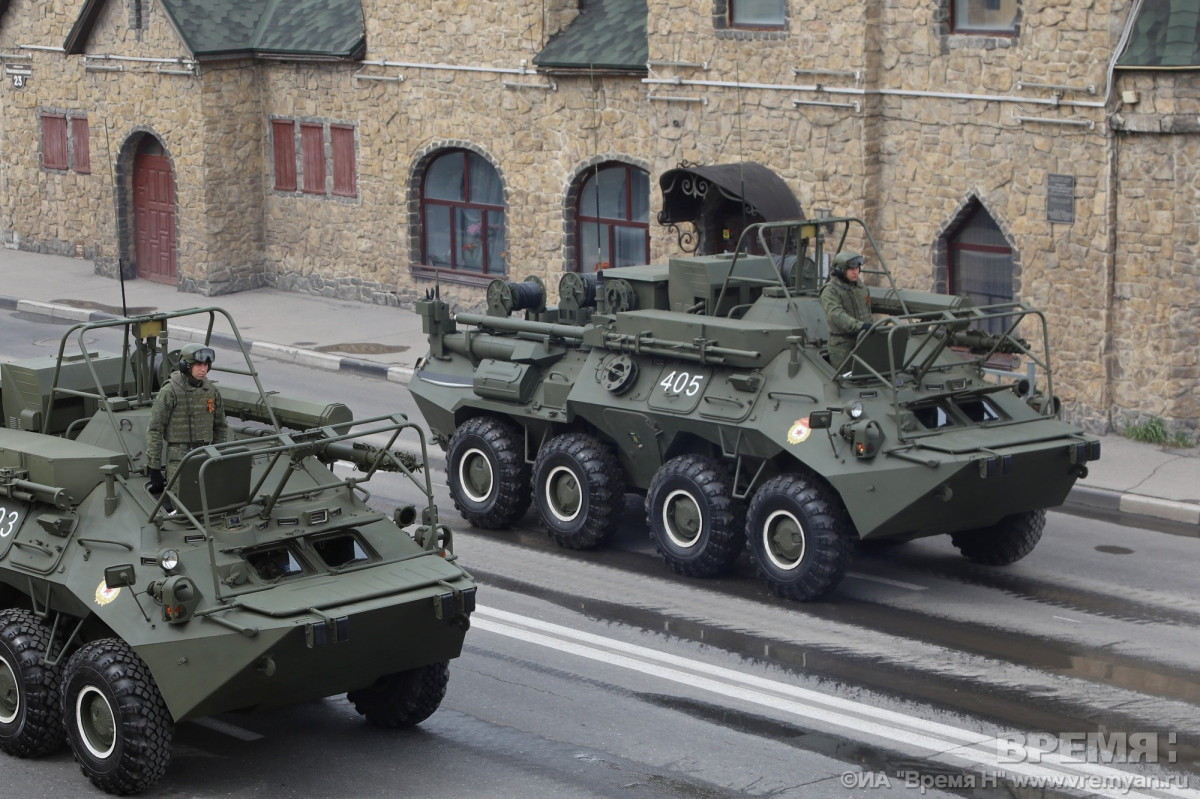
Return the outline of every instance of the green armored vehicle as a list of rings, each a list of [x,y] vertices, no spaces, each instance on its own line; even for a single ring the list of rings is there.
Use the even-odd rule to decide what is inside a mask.
[[[68,742],[84,774],[105,791],[122,795],[142,790],[162,776],[170,760],[174,723],[227,711],[258,710],[343,693],[368,720],[386,728],[417,724],[435,711],[446,692],[449,660],[459,655],[475,601],[475,583],[452,556],[451,531],[438,521],[428,474],[411,454],[390,449],[403,431],[417,428],[400,415],[354,420],[346,405],[309,403],[265,393],[232,318],[219,308],[196,309],[76,325],[62,338],[57,357],[0,364],[0,398],[8,428],[0,429],[0,750],[22,758],[45,754]],[[206,345],[221,339],[230,355],[213,369],[241,376],[254,389],[220,386],[232,432],[228,441],[190,450],[159,495],[151,493],[146,454],[147,427],[156,384],[180,357],[169,353],[168,327],[197,319]],[[423,507],[400,507],[392,517],[367,507],[363,485],[382,469],[407,474],[424,496]],[[121,333],[125,336],[121,355],[89,351],[88,342]],[[345,477],[334,469],[339,462],[358,470]],[[213,331],[218,320],[227,323],[232,335]]]
[[[1099,442],[1057,418],[1044,315],[1021,302],[974,308],[965,298],[898,289],[863,222],[843,217],[757,224],[746,228],[735,253],[673,258],[668,263],[562,275],[558,307],[547,307],[541,281],[490,284],[487,314],[453,314],[437,296],[418,304],[430,350],[419,362],[409,386],[438,443],[446,448],[448,485],[463,517],[480,528],[504,528],[522,517],[532,501],[547,532],[565,548],[594,548],[611,533],[629,491],[643,493],[651,538],[670,568],[685,575],[712,576],[727,571],[747,545],[760,575],[775,593],[801,601],[821,597],[840,582],[856,542],[949,534],[964,556],[986,564],[1009,564],[1028,554],[1042,535],[1046,509],[1060,504],[1099,453]],[[879,268],[865,269],[875,320],[839,364],[828,362],[829,328],[819,299],[820,269],[853,241],[870,246]],[[1040,368],[1045,384],[1013,376],[1015,357]]]

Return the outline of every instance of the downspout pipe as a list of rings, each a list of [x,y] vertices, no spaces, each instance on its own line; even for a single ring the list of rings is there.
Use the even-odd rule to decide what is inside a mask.
[[[1104,300],[1103,331],[1100,356],[1103,367],[1103,385],[1100,410],[1103,416],[1105,433],[1114,431],[1116,353],[1114,341],[1115,336],[1116,254],[1118,243],[1117,229],[1119,174],[1120,159],[1118,133],[1109,122],[1115,111],[1109,105],[1114,93],[1114,75],[1116,63],[1128,45],[1133,27],[1141,12],[1145,0],[1133,0],[1120,38],[1109,61],[1107,73],[1105,102],[1106,156],[1106,191],[1105,224],[1107,233],[1104,263]]]

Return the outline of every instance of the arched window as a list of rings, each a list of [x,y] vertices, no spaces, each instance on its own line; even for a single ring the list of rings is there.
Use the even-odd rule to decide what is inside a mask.
[[[636,166],[618,163],[607,163],[587,170],[578,195],[577,230],[577,271],[590,272],[603,268],[647,263],[649,259],[649,174]]]
[[[1009,302],[1014,299],[1013,261],[1012,250],[999,227],[982,205],[974,202],[964,221],[947,237],[949,293],[968,297],[978,306]],[[1004,319],[995,319],[984,326],[993,332],[1005,329]]]
[[[468,150],[448,150],[436,157],[429,165],[424,176],[421,192],[422,262],[437,267],[490,275],[504,275],[506,270],[505,210],[502,185],[496,169],[481,156]]]

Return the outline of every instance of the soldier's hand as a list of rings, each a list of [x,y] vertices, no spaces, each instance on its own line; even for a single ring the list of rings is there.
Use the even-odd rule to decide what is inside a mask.
[[[873,324],[864,322],[861,326],[861,333],[867,333],[871,328]]]
[[[164,490],[165,482],[163,471],[161,469],[151,468],[148,471],[150,482],[149,491],[154,494],[159,494]]]

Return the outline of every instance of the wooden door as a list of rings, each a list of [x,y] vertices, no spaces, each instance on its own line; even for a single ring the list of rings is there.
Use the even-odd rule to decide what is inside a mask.
[[[134,169],[134,219],[137,275],[158,282],[177,284],[177,274],[175,224],[175,188],[169,159],[162,155],[140,152],[136,157]]]

